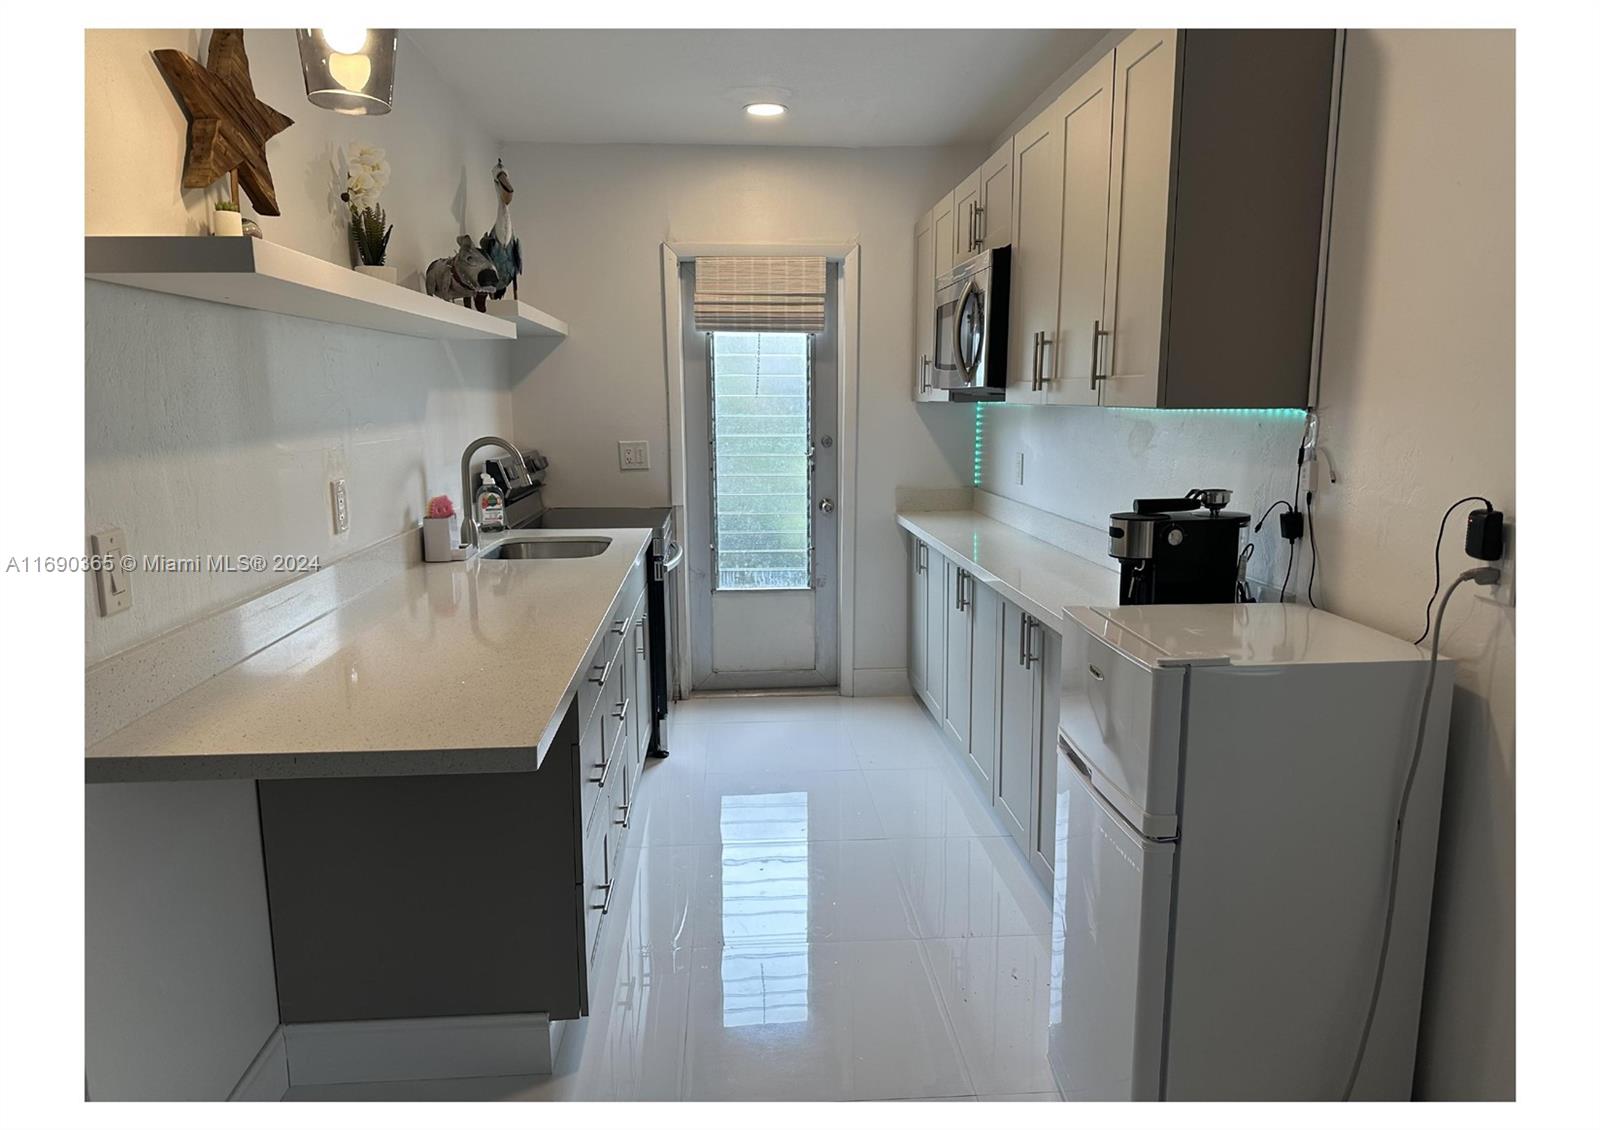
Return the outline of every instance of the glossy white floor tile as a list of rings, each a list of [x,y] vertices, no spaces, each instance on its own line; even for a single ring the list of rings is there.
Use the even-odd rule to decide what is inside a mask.
[[[1030,936],[942,939],[926,945],[969,1072],[978,1094],[1037,1092],[1055,1089],[1047,1057],[1047,1045],[1050,960],[1048,939]]]
[[[1044,1052],[1049,967],[1050,899],[923,708],[913,700],[782,696],[721,698],[681,703],[673,715],[670,758],[646,765],[592,983],[590,1017],[569,1023],[554,1076],[294,1088],[291,1098],[325,1100],[886,1100],[1057,1099]]]
[[[941,1097],[974,1094],[926,952],[919,941],[782,943],[778,942],[695,948],[685,1071],[686,1099],[746,1099],[821,1100]]]

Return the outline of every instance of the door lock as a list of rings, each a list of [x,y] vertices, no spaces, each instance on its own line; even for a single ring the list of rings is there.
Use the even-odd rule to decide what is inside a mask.
[[[836,508],[834,501],[830,498],[821,498],[818,503],[818,509],[825,514],[832,514]]]

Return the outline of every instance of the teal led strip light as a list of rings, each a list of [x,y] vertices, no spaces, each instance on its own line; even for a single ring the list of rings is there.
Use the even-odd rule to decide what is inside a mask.
[[[1305,417],[1307,410],[1302,408],[1157,408],[1135,407],[1108,407],[1102,410],[1116,412],[1161,413],[1167,415],[1220,415],[1276,417],[1280,418],[1295,417]]]
[[[979,487],[982,483],[984,416],[985,406],[982,402],[975,404],[974,438],[973,453],[973,485]]]

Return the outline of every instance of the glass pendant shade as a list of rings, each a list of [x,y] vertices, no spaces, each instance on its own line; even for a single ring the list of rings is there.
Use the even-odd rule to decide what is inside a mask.
[[[321,29],[296,29],[299,52],[308,99],[316,106],[351,115],[387,114],[392,108],[398,29],[325,28]]]

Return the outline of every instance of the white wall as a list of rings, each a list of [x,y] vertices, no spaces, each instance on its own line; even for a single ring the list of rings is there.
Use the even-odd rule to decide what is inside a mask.
[[[279,1021],[254,786],[250,781],[93,785],[86,792],[85,897],[86,1081],[94,1100],[224,1100]]]
[[[957,485],[970,481],[971,409],[911,403],[913,220],[983,159],[981,150],[868,150],[707,147],[538,145],[507,147],[505,160],[518,187],[514,216],[529,270],[523,293],[572,323],[572,336],[553,349],[521,343],[513,393],[516,439],[538,447],[552,459],[547,497],[551,504],[663,505],[669,501],[664,335],[659,245],[664,241],[749,243],[860,242],[861,298],[855,667],[860,670],[905,668],[905,558],[892,521],[896,484]],[[622,438],[649,441],[653,466],[646,472],[620,472],[615,443]]]
[[[429,493],[458,491],[458,452],[475,435],[509,429],[508,343],[439,343],[273,315],[92,282],[86,288],[86,531],[120,525],[134,554],[299,553],[340,558],[414,525]],[[88,811],[88,1085],[95,1098],[216,1098],[225,1096],[277,1020],[253,789],[246,785],[142,785],[91,789]],[[246,37],[257,95],[297,121],[267,146],[283,216],[259,220],[268,239],[340,263],[351,262],[331,169],[335,146],[364,140],[387,148],[394,176],[383,200],[396,226],[390,254],[403,279],[454,247],[456,233],[480,234],[493,220],[493,141],[465,117],[423,56],[402,40],[395,111],[383,118],[348,118],[314,108],[305,100],[292,31],[248,31]],[[148,54],[157,46],[199,51],[197,31],[90,31],[86,37],[86,232],[93,234],[194,234],[209,226],[206,191],[179,192],[187,123]],[[86,586],[86,658],[90,663],[280,583],[281,574],[133,575],[133,609],[102,620]],[[352,528],[332,534],[328,479],[348,480]]]
[[[1464,494],[1486,494],[1514,521],[1514,38],[1510,32],[1357,32],[1349,37],[1333,226],[1321,410],[1322,440],[1341,481],[1322,490],[1316,508],[1319,599],[1330,610],[1408,639],[1419,634],[1432,581],[1432,551],[1442,510]],[[1417,1089],[1433,1099],[1508,1099],[1514,1096],[1514,831],[1515,613],[1509,585],[1497,593],[1463,589],[1451,607],[1443,648],[1459,659]],[[1267,414],[1168,413],[1010,407],[985,413],[985,488],[1096,526],[1136,496],[1211,485],[1235,488],[1239,506],[1257,514],[1292,486],[1300,422]],[[1445,541],[1443,568],[1448,578],[1470,563],[1461,551],[1464,514],[1459,510]],[[1282,561],[1271,525],[1258,541],[1257,573],[1281,577]],[[1026,451],[1027,483],[1014,485],[1014,457]],[[1303,553],[1296,571],[1301,592],[1307,579]]]
[[[122,526],[133,554],[308,553],[335,560],[414,524],[429,493],[459,492],[456,462],[467,440],[510,427],[506,344],[425,341],[92,283],[86,291],[86,527]],[[481,234],[494,220],[493,139],[465,117],[451,90],[407,39],[401,41],[395,109],[387,116],[352,118],[317,109],[306,100],[292,30],[255,30],[244,36],[257,96],[297,120],[267,146],[282,216],[258,218],[268,239],[342,264],[351,260],[334,170],[337,149],[357,140],[385,147],[394,172],[383,201],[396,227],[389,255],[404,280],[453,247],[456,233]],[[200,53],[205,39],[198,31],[117,31],[86,34],[86,232],[93,234],[184,234],[208,229],[208,190],[179,190],[187,123],[149,54],[162,46]],[[281,575],[135,575],[133,609],[102,620],[86,587],[87,658],[91,662],[283,581]],[[347,478],[353,524],[345,535],[332,534],[328,479]]]

